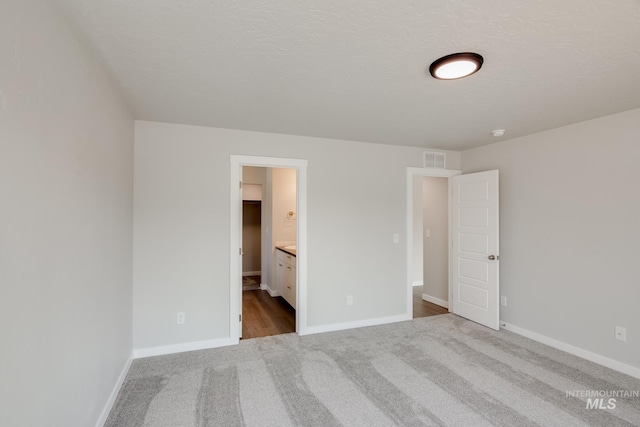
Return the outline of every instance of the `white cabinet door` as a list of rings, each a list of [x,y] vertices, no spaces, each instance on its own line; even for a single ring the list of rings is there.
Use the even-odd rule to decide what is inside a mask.
[[[276,282],[275,289],[278,295],[282,296],[295,310],[297,303],[297,277],[296,273],[297,263],[296,265],[297,257],[280,250],[276,250]]]
[[[294,266],[285,264],[285,275],[284,290],[283,295],[285,299],[296,310],[296,268],[294,264]]]
[[[499,330],[498,223],[498,170],[456,176],[452,178],[452,264],[452,312],[493,329]]]
[[[284,284],[285,280],[285,272],[286,268],[284,254],[281,250],[276,250],[277,254],[276,255],[276,278],[274,286],[272,289],[276,294],[271,296],[283,295]]]

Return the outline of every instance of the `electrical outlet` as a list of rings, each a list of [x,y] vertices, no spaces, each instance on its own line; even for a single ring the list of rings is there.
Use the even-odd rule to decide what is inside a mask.
[[[500,297],[501,305],[506,307],[507,305],[507,298],[506,296],[502,296]]]
[[[177,324],[184,324],[185,322],[185,312],[178,312],[177,315]]]
[[[400,237],[398,233],[394,233],[393,236],[393,242],[395,243],[399,243],[400,239]]]
[[[347,298],[347,305],[351,306],[352,304],[353,306],[353,297],[352,295],[348,295]]]
[[[428,230],[425,230],[425,236],[426,238],[430,238],[431,237],[431,233],[430,229],[426,229]]]
[[[624,328],[620,326],[615,326],[615,339],[621,341],[626,342],[626,328]]]

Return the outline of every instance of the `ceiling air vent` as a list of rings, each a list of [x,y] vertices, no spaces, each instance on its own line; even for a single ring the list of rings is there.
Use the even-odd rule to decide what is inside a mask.
[[[445,169],[446,154],[438,152],[424,152],[424,168],[432,168]]]

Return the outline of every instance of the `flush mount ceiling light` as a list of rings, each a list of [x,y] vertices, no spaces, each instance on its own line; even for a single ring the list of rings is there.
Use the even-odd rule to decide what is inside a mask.
[[[430,74],[437,79],[450,80],[463,78],[473,74],[479,70],[483,63],[483,57],[479,54],[468,52],[462,52],[448,55],[440,58],[432,63],[429,68]]]

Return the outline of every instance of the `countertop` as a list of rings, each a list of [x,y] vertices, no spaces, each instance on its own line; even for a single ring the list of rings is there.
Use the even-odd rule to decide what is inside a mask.
[[[285,249],[285,247],[283,246],[276,246],[276,249],[280,250],[291,255],[296,256],[297,256],[296,253],[297,250],[295,249]]]

